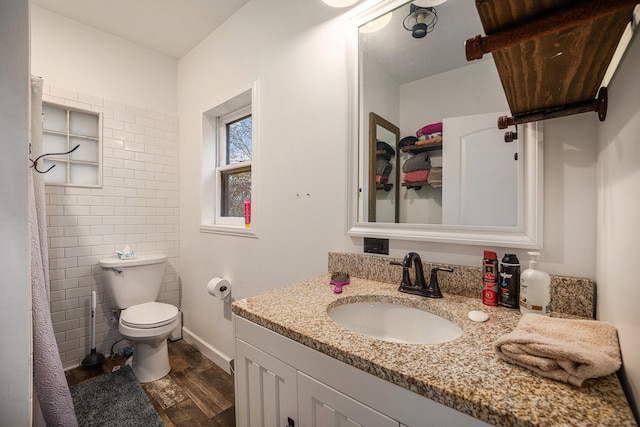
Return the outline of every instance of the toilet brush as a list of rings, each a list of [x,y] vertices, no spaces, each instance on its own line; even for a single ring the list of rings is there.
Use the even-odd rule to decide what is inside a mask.
[[[92,323],[91,328],[91,350],[89,355],[88,355],[82,360],[81,365],[86,367],[98,365],[102,363],[105,359],[104,355],[96,352],[95,335],[96,323],[95,319],[96,305],[96,292],[92,291],[91,319]]]

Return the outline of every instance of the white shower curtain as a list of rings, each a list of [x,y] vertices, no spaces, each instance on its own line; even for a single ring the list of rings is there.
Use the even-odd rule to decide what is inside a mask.
[[[48,258],[44,181],[44,176],[31,168],[29,184],[29,216],[30,230],[33,340],[33,379],[35,394],[47,426],[55,426],[74,427],[78,425],[69,389],[65,377],[55,337],[50,314]],[[31,106],[31,158],[35,159],[42,154],[42,78],[32,77]]]

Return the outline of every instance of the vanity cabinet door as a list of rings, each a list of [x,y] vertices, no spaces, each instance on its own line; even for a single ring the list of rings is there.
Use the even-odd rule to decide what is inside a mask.
[[[399,423],[367,406],[360,403],[332,388],[298,371],[298,406],[301,426],[310,427],[399,427]]]
[[[292,367],[252,346],[236,338],[236,360],[235,383],[237,426],[242,427],[288,427],[290,418],[297,425],[303,425],[296,422],[297,418],[297,399],[296,370]]]

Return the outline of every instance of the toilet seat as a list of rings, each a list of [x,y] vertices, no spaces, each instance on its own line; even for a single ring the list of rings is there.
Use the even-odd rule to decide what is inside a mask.
[[[158,302],[149,302],[132,306],[122,311],[120,319],[123,325],[133,328],[144,329],[149,329],[158,328],[172,323],[178,315],[178,308],[172,305]]]

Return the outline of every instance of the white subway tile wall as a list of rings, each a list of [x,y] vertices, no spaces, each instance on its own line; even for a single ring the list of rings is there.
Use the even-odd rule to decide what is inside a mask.
[[[106,305],[98,261],[102,258],[116,256],[116,252],[128,244],[136,254],[166,253],[168,257],[164,280],[158,300],[179,306],[179,240],[178,121],[177,117],[68,90],[45,85],[43,92],[43,101],[103,113],[103,188],[68,187],[48,185],[46,190],[51,289],[50,297],[53,326],[64,368],[76,367],[90,351],[90,303],[92,289],[97,292],[96,347],[98,352],[108,353],[115,341],[121,338],[117,330],[117,324],[110,322],[111,311]],[[127,341],[121,341],[116,348],[126,345]]]

